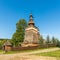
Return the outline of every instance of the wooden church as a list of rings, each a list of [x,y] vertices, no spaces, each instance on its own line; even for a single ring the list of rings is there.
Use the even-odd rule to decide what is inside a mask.
[[[39,42],[40,34],[39,35],[39,30],[35,25],[32,14],[30,14],[29,19],[29,21],[27,26],[25,30],[25,35],[24,40],[22,44],[23,47],[26,46],[24,47],[29,46],[38,46]]]

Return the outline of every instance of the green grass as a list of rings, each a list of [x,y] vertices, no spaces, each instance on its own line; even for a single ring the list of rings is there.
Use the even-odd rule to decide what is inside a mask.
[[[57,51],[51,52],[49,52],[39,53],[35,54],[41,56],[45,56],[56,57],[60,57],[60,50]]]
[[[33,50],[28,50],[16,51],[9,51],[4,54],[12,54],[19,53],[30,52],[41,50],[43,49],[35,49]],[[45,49],[46,49],[46,48],[45,47]]]
[[[18,53],[29,52],[33,51],[34,50],[26,50],[22,51],[9,51],[4,54],[13,54]]]
[[[1,53],[3,50],[0,50]]]
[[[51,47],[49,48],[41,48],[32,50],[28,50],[18,51],[11,51],[5,52],[2,50],[0,50],[0,54],[3,54],[1,53],[6,54],[11,54],[20,53],[27,52],[31,52],[40,50],[47,49],[56,48],[58,47]]]
[[[4,52],[3,50],[0,50],[0,54]]]
[[[43,48],[31,50],[27,50],[19,51],[9,51],[4,54],[12,54],[19,53],[30,52],[41,50],[46,49],[57,48],[55,47],[51,47],[49,48]]]

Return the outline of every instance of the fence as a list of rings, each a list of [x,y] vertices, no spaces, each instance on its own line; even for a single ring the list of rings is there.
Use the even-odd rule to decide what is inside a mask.
[[[57,45],[51,44],[47,44],[43,45],[36,46],[28,47],[20,47],[22,46],[17,47],[13,47],[12,50],[12,51],[16,51],[27,50],[31,50],[43,48],[55,47]]]

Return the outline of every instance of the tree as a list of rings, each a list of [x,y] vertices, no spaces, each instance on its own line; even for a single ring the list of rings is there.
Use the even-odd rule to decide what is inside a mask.
[[[11,41],[14,46],[19,46],[20,42],[23,42],[25,33],[25,29],[27,25],[27,23],[25,19],[20,19],[16,24],[16,31],[13,35],[12,37],[12,41]]]
[[[44,43],[44,40],[42,36],[40,36],[39,43],[41,45],[45,44]]]
[[[2,47],[3,47],[5,42],[8,40],[11,40],[9,39],[0,39],[0,49],[2,49]]]
[[[57,41],[55,37],[52,37],[52,43],[55,45],[57,45]]]
[[[57,42],[57,46],[60,47],[60,41],[58,39]]]
[[[47,35],[46,42],[48,45],[50,42],[50,40],[49,35]]]

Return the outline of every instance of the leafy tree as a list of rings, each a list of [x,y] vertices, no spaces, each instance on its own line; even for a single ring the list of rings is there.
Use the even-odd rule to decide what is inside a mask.
[[[2,41],[0,41],[0,49],[2,49]]]
[[[27,23],[25,19],[20,19],[16,24],[16,31],[13,35],[12,37],[12,41],[11,41],[14,46],[17,46],[21,43],[19,42],[23,42],[25,33],[25,29],[27,25]]]
[[[7,40],[11,40],[9,39],[0,39],[0,48],[1,50],[4,44]]]

